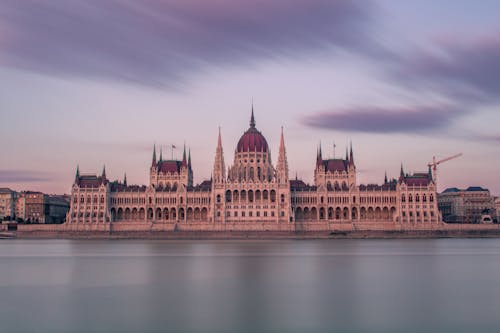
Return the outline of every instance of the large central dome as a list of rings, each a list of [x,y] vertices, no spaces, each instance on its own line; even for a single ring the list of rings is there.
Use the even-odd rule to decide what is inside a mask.
[[[252,111],[250,123],[250,128],[243,134],[238,143],[237,148],[237,152],[268,152],[268,145],[266,140],[262,134],[255,128],[255,121],[252,107]]]

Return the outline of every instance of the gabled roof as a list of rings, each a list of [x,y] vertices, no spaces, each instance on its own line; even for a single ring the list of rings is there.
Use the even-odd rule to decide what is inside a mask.
[[[168,160],[164,161],[159,161],[157,164],[158,172],[163,173],[180,173],[181,168],[183,164],[182,161],[172,160]]]
[[[485,189],[479,186],[471,186],[467,188],[466,191],[470,192],[483,191],[488,191],[488,189]]]
[[[82,188],[96,188],[108,183],[107,179],[102,177],[98,177],[95,175],[82,175],[77,177],[77,184]]]

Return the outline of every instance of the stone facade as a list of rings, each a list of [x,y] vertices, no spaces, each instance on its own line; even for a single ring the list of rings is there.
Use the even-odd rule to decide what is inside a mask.
[[[352,146],[344,158],[323,159],[321,148],[318,149],[314,173],[314,185],[309,185],[298,179],[290,179],[283,129],[281,133],[276,166],[272,162],[271,152],[264,136],[257,129],[252,108],[250,126],[237,143],[232,164],[226,168],[220,130],[219,130],[211,179],[194,186],[190,152],[187,158],[185,147],[182,160],[164,160],[161,152],[158,160],[154,147],[149,186],[128,185],[126,181],[108,181],[104,168],[101,175],[80,175],[78,167],[72,189],[70,210],[67,217],[67,224],[80,225],[118,223],[148,225],[151,230],[163,229],[216,231],[221,230],[251,230],[255,231],[278,230],[329,230],[331,224],[344,225],[349,229],[356,223],[371,223],[375,228],[377,224],[384,228],[388,225],[415,224],[438,225],[441,221],[437,206],[436,186],[430,171],[411,175],[405,174],[402,166],[399,179],[386,180],[380,185],[357,185],[356,168]]]
[[[439,205],[438,205],[445,222],[456,223],[480,223],[483,215],[490,215],[493,219],[496,215],[495,199],[491,195],[489,190],[476,186],[472,186],[465,189],[449,188],[439,194],[438,199]]]
[[[15,215],[15,206],[16,192],[8,188],[0,188],[0,220],[3,220],[5,218],[9,218],[13,219]]]

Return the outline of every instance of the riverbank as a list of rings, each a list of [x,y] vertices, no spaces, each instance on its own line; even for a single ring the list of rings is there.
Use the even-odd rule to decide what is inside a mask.
[[[329,239],[411,239],[434,238],[500,238],[500,230],[406,230],[404,231],[370,231],[314,232],[205,232],[116,232],[112,233],[106,232],[45,232],[41,231],[33,232],[15,232],[9,233],[11,237],[2,237],[5,238],[38,239],[150,239],[183,240],[199,240],[208,239],[219,240],[228,239],[232,240],[257,239]]]
[[[22,225],[17,225],[15,230],[2,230],[2,238],[48,238],[79,239],[335,239],[350,238],[354,239],[367,238],[380,238],[384,239],[395,238],[489,238],[500,237],[500,224],[448,224],[444,223],[434,224],[409,224],[405,225],[393,223],[330,223],[289,224],[199,224],[199,225],[180,223],[164,224],[148,223],[74,224],[48,225],[44,224]]]

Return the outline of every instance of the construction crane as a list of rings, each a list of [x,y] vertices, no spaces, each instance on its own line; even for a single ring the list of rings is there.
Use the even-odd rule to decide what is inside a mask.
[[[430,164],[429,162],[427,166],[432,167],[434,181],[437,185],[437,166],[440,164],[445,162],[459,157],[463,155],[463,153],[459,153],[454,155],[453,155],[437,161],[436,158],[436,156],[433,156],[433,160]]]

